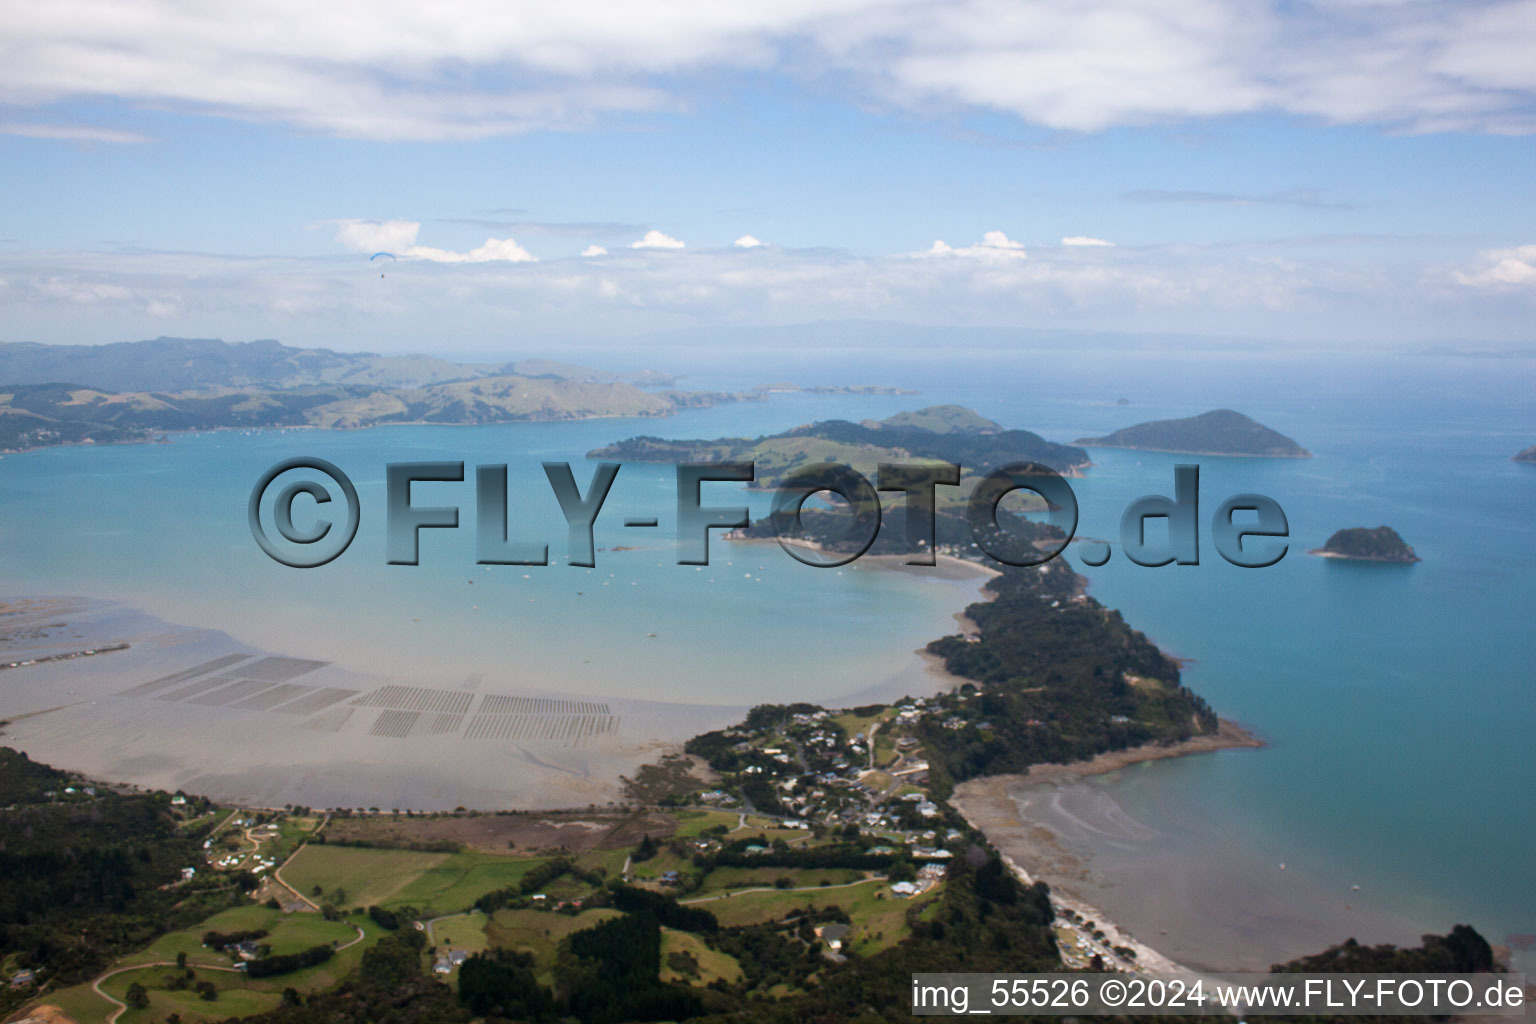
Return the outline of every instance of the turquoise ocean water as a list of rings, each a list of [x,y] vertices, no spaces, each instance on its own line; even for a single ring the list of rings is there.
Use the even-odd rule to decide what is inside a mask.
[[[1294,540],[1288,557],[1270,570],[1237,570],[1203,544],[1201,566],[1143,569],[1117,555],[1101,570],[1082,567],[1095,595],[1188,664],[1185,680],[1225,715],[1253,727],[1270,747],[1146,766],[1104,781],[1118,803],[1197,850],[1218,843],[1364,885],[1362,896],[1430,928],[1468,919],[1495,940],[1536,930],[1536,700],[1536,513],[1536,469],[1509,460],[1536,439],[1536,375],[1531,361],[1251,353],[1172,358],[1152,353],[937,353],[897,364],[838,356],[773,367],[772,376],[810,383],[888,383],[920,388],[921,396],[787,396],[653,420],[451,428],[396,427],[351,433],[288,431],[180,436],[167,445],[60,449],[5,456],[0,465],[0,587],[8,594],[69,593],[121,599],[177,622],[214,627],[261,647],[339,659],[369,670],[450,677],[476,672],[531,687],[707,703],[839,698],[911,672],[911,650],[942,632],[975,587],[850,566],[840,574],[803,568],[773,547],[712,544],[713,565],[698,571],[673,564],[673,476],[667,467],[625,465],[598,525],[600,551],[595,570],[475,566],[472,483],[419,485],[415,502],[459,504],[462,529],[425,532],[419,568],[383,564],[383,464],[423,458],[509,463],[513,487],[512,534],[564,548],[564,527],[538,461],[579,461],[588,449],[637,432],[681,436],[753,435],[835,415],[856,420],[941,401],[964,402],[996,420],[1064,442],[1150,419],[1232,406],[1293,437],[1317,456],[1309,461],[1224,459],[1094,450],[1094,466],[1074,485],[1082,510],[1081,534],[1115,539],[1121,509],[1146,492],[1171,493],[1173,464],[1199,462],[1203,518],[1234,491],[1264,492],[1286,508]],[[363,527],[350,551],[325,569],[301,572],[272,564],[252,543],[243,511],[251,485],[266,466],[292,455],[320,455],[347,470],[362,493]],[[1394,526],[1424,559],[1414,567],[1349,565],[1305,556],[1336,528]],[[741,368],[696,363],[684,386],[740,386],[763,382]],[[767,505],[722,483],[706,494],[711,503]],[[629,515],[659,517],[658,530],[623,529]]]

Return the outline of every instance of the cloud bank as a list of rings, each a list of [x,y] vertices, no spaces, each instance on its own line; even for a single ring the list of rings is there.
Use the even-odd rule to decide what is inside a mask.
[[[1418,264],[1362,265],[1331,260],[1305,247],[1286,252],[1272,244],[1108,247],[1049,246],[1025,256],[1023,245],[994,231],[975,244],[863,257],[830,248],[757,247],[749,260],[734,248],[638,249],[534,261],[510,239],[461,253],[420,246],[413,221],[346,221],[333,224],[352,257],[236,257],[193,252],[0,251],[0,317],[6,340],[97,341],[170,333],[188,336],[269,337],[341,348],[462,351],[506,347],[508,338],[635,337],[650,331],[697,325],[756,325],[854,319],[936,324],[1258,334],[1308,341],[1347,339],[1399,344],[1436,337],[1465,337],[1468,322],[1485,338],[1526,339],[1536,314],[1536,244],[1469,254],[1460,265]],[[367,256],[389,244],[401,258],[382,279]]]
[[[1480,255],[1479,268],[1469,271],[1457,271],[1452,275],[1457,282],[1473,288],[1499,290],[1526,289],[1536,292],[1536,243],[1512,248],[1488,250]]]
[[[74,99],[115,98],[130,103],[287,125],[331,135],[376,139],[478,138],[538,129],[582,127],[604,118],[684,109],[732,75],[772,74],[840,89],[857,103],[926,113],[999,112],[1045,128],[1074,131],[1235,115],[1281,113],[1343,124],[1376,124],[1413,131],[1532,132],[1536,127],[1536,13],[1529,0],[1330,0],[1323,2],[1212,0],[960,0],[942,5],[893,0],[677,0],[641,6],[619,0],[584,0],[542,5],[484,0],[399,5],[353,0],[316,4],[277,0],[259,5],[171,3],[166,0],[72,0],[10,6],[0,38],[0,103],[24,109]]]

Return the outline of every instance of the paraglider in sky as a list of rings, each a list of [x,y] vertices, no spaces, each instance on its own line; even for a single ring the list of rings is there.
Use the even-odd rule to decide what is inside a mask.
[[[384,251],[380,251],[373,254],[370,258],[370,263],[378,260],[381,258],[386,258],[391,261],[397,261],[397,257],[392,253]],[[381,279],[385,276],[381,271]]]

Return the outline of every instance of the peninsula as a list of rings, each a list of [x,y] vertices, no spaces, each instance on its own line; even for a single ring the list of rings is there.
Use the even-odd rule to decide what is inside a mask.
[[[1402,564],[1410,564],[1420,561],[1412,547],[1405,543],[1399,534],[1391,528],[1383,525],[1375,528],[1353,528],[1337,530],[1328,540],[1323,548],[1311,550],[1311,554],[1321,557]]]
[[[1514,461],[1531,464],[1536,464],[1536,444],[1522,451],[1513,457]]]
[[[1217,409],[1189,418],[1145,422],[1099,437],[1077,439],[1075,443],[1086,446],[1207,455],[1282,458],[1308,458],[1312,455],[1290,438],[1232,410]]]

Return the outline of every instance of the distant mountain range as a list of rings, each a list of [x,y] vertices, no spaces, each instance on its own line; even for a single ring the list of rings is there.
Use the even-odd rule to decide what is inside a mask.
[[[1233,410],[1219,409],[1189,418],[1148,422],[1131,426],[1102,437],[1080,439],[1075,443],[1086,446],[1211,455],[1294,458],[1309,458],[1312,454],[1289,438]]]
[[[1536,446],[1531,446],[1514,456],[1514,460],[1518,462],[1531,463],[1536,463]]]
[[[763,400],[755,393],[645,391],[622,381],[592,382],[504,375],[411,388],[342,387],[228,388],[178,392],[115,392],[70,384],[45,384],[0,388],[0,450],[13,451],[58,444],[140,442],[171,431],[225,428],[311,427],[351,429],[394,423],[479,424],[518,421],[548,421],[616,417],[666,417],[681,408],[703,407],[723,402]]]
[[[178,430],[307,426],[340,429],[391,423],[480,423],[667,416],[679,409],[765,399],[763,393],[644,389],[671,384],[676,378],[652,371],[623,375],[545,360],[490,364],[455,363],[428,356],[386,356],[291,348],[269,340],[234,344],[208,339],[162,339],[95,346],[53,346],[22,343],[0,344],[0,450],[13,451],[56,444],[140,441]]]
[[[626,376],[547,360],[527,360],[509,363],[458,363],[422,355],[387,356],[367,353],[343,353],[321,348],[293,348],[271,340],[231,343],[218,340],[164,338],[97,345],[49,345],[33,343],[0,343],[0,385],[38,384],[71,381],[114,392],[159,391],[177,392],[198,389],[260,387],[284,389],[336,385],[384,388],[416,387],[474,378],[509,375],[555,378],[588,382],[626,380],[631,383],[659,386],[675,384],[675,377],[650,371]]]

